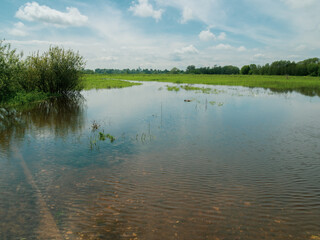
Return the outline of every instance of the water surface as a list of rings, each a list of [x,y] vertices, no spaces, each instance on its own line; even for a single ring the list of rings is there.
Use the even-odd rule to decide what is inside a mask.
[[[1,109],[0,142],[0,239],[231,239],[320,239],[320,98],[304,96],[297,93],[274,93],[268,90],[237,87],[210,87],[217,89],[210,93],[181,90],[177,92],[166,90],[166,84],[150,82],[132,88],[83,92],[81,99],[54,99],[28,108],[12,110]],[[103,141],[98,135],[113,135],[116,139],[113,143],[107,138]]]

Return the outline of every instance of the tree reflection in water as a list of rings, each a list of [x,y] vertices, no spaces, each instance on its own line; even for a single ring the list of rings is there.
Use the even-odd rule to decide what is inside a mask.
[[[19,143],[23,140],[25,136],[32,128],[45,129],[55,135],[53,136],[64,138],[69,134],[79,132],[83,128],[85,121],[84,113],[85,109],[85,100],[81,94],[75,94],[77,95],[65,96],[56,98],[52,98],[42,102],[29,105],[20,106],[15,108],[0,108],[0,145],[1,151],[8,149],[11,141],[14,140]]]

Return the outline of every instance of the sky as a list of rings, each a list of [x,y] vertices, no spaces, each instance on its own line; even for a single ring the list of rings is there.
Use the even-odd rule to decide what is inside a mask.
[[[42,52],[47,50],[51,46],[59,46],[79,52],[86,59],[86,68],[92,69],[99,68],[135,68],[170,69],[176,67],[184,69],[191,64],[199,67],[219,65],[234,65],[240,67],[246,64],[264,64],[279,60],[301,61],[308,58],[320,56],[320,0],[314,0],[134,0],[42,0],[34,1],[12,0],[0,0],[0,37],[26,56],[38,51]]]

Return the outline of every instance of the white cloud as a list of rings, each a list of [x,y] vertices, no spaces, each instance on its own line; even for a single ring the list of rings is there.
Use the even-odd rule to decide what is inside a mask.
[[[256,54],[254,56],[255,59],[265,59],[266,57],[264,54],[260,53]]]
[[[181,13],[181,19],[178,21],[181,23],[186,23],[191,20],[201,21],[209,25],[216,23],[222,23],[225,19],[225,13],[223,8],[221,8],[221,0],[156,0],[159,6],[168,7],[172,7],[178,9]]]
[[[219,44],[213,47],[212,48],[216,50],[230,50],[234,49],[231,45],[227,44]]]
[[[247,50],[244,46],[241,46],[237,48],[238,47],[234,47],[228,44],[218,44],[218,45],[211,47],[211,49],[218,50],[232,50],[236,51],[243,52]]]
[[[196,54],[200,52],[192,45],[190,45],[185,47],[184,47],[180,49],[176,49],[174,52],[178,54]]]
[[[183,9],[181,23],[185,23],[194,18],[192,9],[188,7],[184,7]]]
[[[199,35],[200,40],[204,41],[215,40],[216,38],[216,36],[209,30],[205,30],[207,31],[201,31]]]
[[[240,46],[239,48],[236,49],[240,52],[243,52],[247,50],[244,46]]]
[[[69,7],[66,8],[67,12],[63,12],[56,10],[44,5],[40,5],[36,2],[29,2],[19,8],[15,15],[18,18],[22,20],[52,24],[58,26],[81,26],[85,25],[88,20],[88,17],[81,14],[77,8]]]
[[[19,22],[14,24],[14,28],[13,28],[9,30],[8,31],[9,34],[13,36],[22,37],[27,36],[28,34],[25,30],[25,25],[21,22]]]
[[[225,40],[226,38],[226,33],[223,32],[219,34],[218,39],[221,40]]]
[[[138,3],[133,2],[133,5],[129,8],[130,12],[131,10],[135,16],[146,17],[151,17],[158,21],[161,19],[163,11],[162,9],[156,10],[154,10],[153,6],[147,1],[149,0],[138,0]]]
[[[221,40],[221,41],[226,39],[226,33],[223,32],[221,33],[217,36],[214,34],[208,29],[208,30],[201,31],[199,35],[200,40],[204,41],[217,40]]]

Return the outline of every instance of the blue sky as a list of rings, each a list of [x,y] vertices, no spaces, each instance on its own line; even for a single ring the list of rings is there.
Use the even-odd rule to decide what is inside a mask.
[[[169,69],[176,67],[183,69],[192,64],[197,66],[232,65],[240,66],[251,63],[262,64],[282,59],[295,61],[299,61],[311,57],[320,57],[320,0],[172,0],[93,0],[89,1],[63,0],[43,0],[33,1],[11,0],[0,0],[0,37],[11,43],[13,47],[27,55],[39,50],[41,52],[47,50],[50,45],[58,45],[78,51],[86,58],[87,68],[146,68]]]

